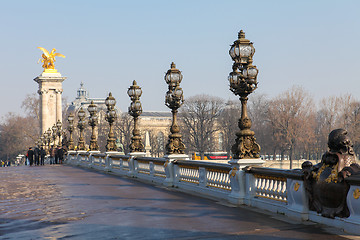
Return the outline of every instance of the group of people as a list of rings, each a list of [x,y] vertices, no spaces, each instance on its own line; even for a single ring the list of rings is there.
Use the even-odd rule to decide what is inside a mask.
[[[51,147],[49,152],[50,158],[50,164],[61,164],[63,163],[65,151],[64,148],[60,147]]]
[[[25,165],[33,166],[33,165],[37,166],[41,165],[45,165],[44,164],[46,153],[45,149],[42,147],[39,148],[37,147],[34,148],[30,147],[26,155],[26,160]],[[54,147],[52,146],[49,151],[50,163],[51,164],[62,164],[64,157],[64,149],[61,147]]]

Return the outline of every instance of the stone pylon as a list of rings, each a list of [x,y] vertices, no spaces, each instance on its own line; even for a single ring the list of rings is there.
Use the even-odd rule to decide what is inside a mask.
[[[39,84],[38,94],[40,95],[40,135],[42,135],[45,131],[53,126],[59,119],[62,123],[62,94],[63,90],[62,87],[62,83],[67,77],[62,77],[60,73],[53,69],[51,70],[46,69],[42,74],[33,80]]]

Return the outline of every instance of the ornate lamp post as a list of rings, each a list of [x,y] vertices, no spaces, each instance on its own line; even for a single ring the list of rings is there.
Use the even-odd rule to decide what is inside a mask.
[[[255,52],[255,48],[253,47],[253,43],[246,39],[245,38],[245,33],[241,30],[238,35],[238,39],[231,46],[229,53],[234,62],[233,65],[233,70],[229,75],[230,90],[236,95],[240,97],[242,108],[241,118],[239,120],[238,124],[240,131],[236,133],[237,138],[235,143],[232,147],[233,159],[255,158],[259,158],[260,146],[256,143],[255,134],[252,130],[250,130],[252,123],[247,113],[247,105],[248,95],[254,91],[257,87],[257,81],[258,69],[252,65],[253,60],[252,58]]]
[[[116,151],[115,137],[112,126],[113,124],[117,118],[116,112],[115,109],[116,100],[115,99],[110,92],[108,97],[106,98],[105,103],[107,107],[106,120],[109,124],[109,132],[107,141],[106,150],[107,152],[112,151]]]
[[[50,128],[49,127],[47,131],[47,136],[48,148],[49,154],[50,152],[51,138],[51,134],[52,132]]]
[[[175,154],[184,154],[184,151],[186,148],[181,139],[182,135],[180,134],[180,130],[177,124],[177,116],[178,108],[182,105],[184,101],[183,96],[183,91],[180,85],[183,77],[180,71],[176,67],[172,61],[171,65],[171,69],[169,69],[165,75],[165,80],[168,85],[168,90],[166,94],[165,101],[165,105],[171,109],[173,117],[172,120],[172,124],[170,130],[171,134],[169,135],[169,139],[166,148],[166,155]]]
[[[43,147],[47,155],[48,152],[47,143],[47,132],[45,131],[42,136],[43,138]]]
[[[133,135],[131,139],[130,150],[130,152],[143,152],[145,151],[144,146],[141,141],[140,131],[138,127],[138,118],[141,114],[142,112],[142,108],[140,100],[139,100],[142,93],[142,92],[141,88],[137,85],[136,81],[134,79],[133,84],[133,85],[129,87],[128,92],[127,92],[132,102],[131,103],[130,107],[128,108],[128,112],[134,119],[134,124]]]
[[[52,127],[52,134],[53,144],[55,148],[56,146],[56,142],[57,132],[57,128],[55,123]]]
[[[61,143],[62,126],[62,124],[59,119],[56,124],[57,129],[57,133],[59,140],[58,145],[60,148],[62,144]]]
[[[73,134],[74,128],[74,116],[71,112],[68,116],[67,120],[68,122],[68,128],[67,128],[69,132],[69,135],[68,150],[72,151],[73,149],[74,151],[74,142],[72,132]]]
[[[85,126],[85,112],[82,107],[81,107],[78,113],[78,117],[79,119],[77,127],[79,128],[80,132],[80,134],[78,142],[78,146],[77,150],[83,151],[86,150],[85,148],[84,133],[83,133]]]
[[[88,109],[87,109],[90,115],[89,118],[89,122],[88,122],[92,129],[92,133],[90,141],[90,151],[98,151],[99,149],[95,132],[95,126],[96,128],[98,118],[97,117],[97,106],[95,105],[93,101],[91,101],[91,103],[88,107]]]
[[[40,138],[40,143],[42,148],[44,149],[45,145],[45,138],[44,133]]]

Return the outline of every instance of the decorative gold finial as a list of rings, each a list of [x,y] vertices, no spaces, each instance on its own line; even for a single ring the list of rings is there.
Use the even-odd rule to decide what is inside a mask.
[[[40,47],[37,47],[43,52],[42,56],[43,57],[39,59],[38,64],[39,62],[43,62],[43,63],[42,67],[44,68],[44,72],[55,72],[56,74],[57,70],[55,68],[54,64],[55,60],[56,62],[55,57],[61,57],[65,58],[65,56],[59,53],[55,53],[56,51],[56,49],[54,47],[50,53],[44,48]]]
[[[238,37],[239,39],[244,38],[245,38],[245,32],[242,30],[240,30],[239,34],[238,32]]]

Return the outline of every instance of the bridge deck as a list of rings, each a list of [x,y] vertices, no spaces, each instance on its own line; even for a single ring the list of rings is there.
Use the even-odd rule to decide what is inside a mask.
[[[32,167],[20,167],[0,168],[0,239],[39,239],[50,238],[59,239],[63,238],[78,239],[261,239],[342,239],[353,236],[346,235],[340,236],[327,233],[318,225],[292,222],[275,215],[265,214],[247,209],[243,207],[234,207],[221,205],[213,201],[144,184],[131,179],[117,177],[105,174],[68,166],[54,166]]]

